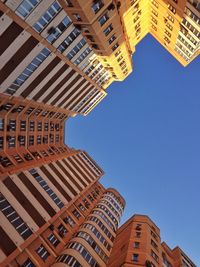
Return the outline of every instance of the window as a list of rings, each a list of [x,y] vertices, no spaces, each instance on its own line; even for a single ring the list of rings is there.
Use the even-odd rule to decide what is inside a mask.
[[[151,255],[158,263],[158,259],[159,259],[155,252],[152,250],[151,251]]]
[[[137,262],[138,262],[139,254],[133,254],[132,257],[132,261]]]
[[[28,258],[21,266],[24,267],[35,267],[35,266],[32,261]]]
[[[135,248],[139,248],[140,246],[140,242],[134,242],[133,248],[134,247]]]
[[[117,42],[112,48],[113,52],[114,51],[119,47],[119,44]]]
[[[151,15],[151,19],[157,26],[157,20],[152,16]]]
[[[151,239],[151,244],[154,248],[158,250],[158,245],[154,242],[155,241]]]
[[[155,239],[156,241],[157,239],[157,238],[156,234],[152,231],[151,230],[151,234]]]
[[[69,7],[73,7],[73,5],[71,1],[70,0],[66,0],[68,8]]]
[[[36,249],[36,251],[37,253],[44,262],[45,262],[50,255],[50,254],[45,248],[42,244]]]
[[[153,9],[152,8],[152,12],[157,18],[158,16],[158,12]]]
[[[70,24],[71,26],[71,20],[67,15],[58,25],[56,28],[52,28],[52,32],[50,33],[49,34],[46,38],[48,42],[52,44],[54,42],[58,39],[63,32],[67,29]]]
[[[157,30],[156,26],[152,23],[151,22],[151,26],[154,31],[158,31]]]
[[[73,219],[69,216],[63,219],[63,221],[67,224],[68,224],[72,227],[74,227],[75,223]]]
[[[110,45],[116,38],[115,34],[114,36],[113,34],[109,40],[108,41]]]
[[[78,206],[81,211],[85,211],[87,209],[80,203]]]
[[[85,248],[85,247],[80,244],[81,243],[75,242],[71,242],[70,244],[69,242],[68,248],[74,249],[78,251],[87,262],[88,262],[89,266],[100,267],[99,265],[89,253]]]
[[[166,27],[172,31],[173,29],[173,28],[167,21],[166,26]]]
[[[173,23],[174,23],[174,18],[170,15],[168,13],[167,18],[169,20]]]
[[[113,29],[113,27],[111,23],[107,28],[103,31],[106,37]]]
[[[34,137],[35,136],[31,135],[29,137],[29,146],[35,145],[34,144]]]
[[[4,129],[4,119],[0,118],[0,131],[3,131]]]
[[[79,65],[91,52],[93,50],[89,47],[87,47],[82,53],[74,62],[75,65]]]
[[[26,131],[26,121],[20,121],[20,131]]]
[[[102,0],[97,0],[99,1],[95,1],[92,5],[92,9],[95,14],[101,9],[104,5]]]
[[[154,0],[151,1],[153,5],[157,8],[159,7],[159,4]]]
[[[25,241],[32,233],[32,232],[28,226],[26,224],[15,210],[6,199],[3,195],[3,194],[0,193],[0,209],[4,215],[7,219],[21,236]]]
[[[26,138],[25,136],[19,135],[18,137],[19,145],[21,146],[25,146]]]
[[[185,13],[196,23],[200,25],[200,17],[199,17],[193,13],[190,9],[186,7],[185,9]]]
[[[73,13],[73,15],[77,21],[82,21],[82,20],[79,14],[77,13]]]
[[[31,13],[34,8],[38,5],[41,0],[24,0],[18,7],[15,12],[18,15],[24,19]]]
[[[72,211],[72,214],[79,220],[81,216],[79,212],[77,210],[73,210],[75,211]]]
[[[57,1],[53,3],[48,9],[40,18],[33,26],[33,27],[37,32],[41,32],[45,27],[56,15],[61,9],[61,7]]]
[[[15,140],[16,142],[15,136],[7,136],[8,143],[8,147],[11,148],[15,147]]]
[[[170,42],[169,38],[165,36],[164,39],[168,45]]]
[[[174,15],[176,12],[176,10],[172,5],[168,4],[168,8]]]
[[[92,248],[99,256],[106,264],[108,262],[108,258],[106,254],[104,252],[97,244],[89,234],[85,232],[83,232],[81,231],[77,233],[76,236],[79,237],[83,238]]]
[[[141,237],[141,232],[136,232],[136,237],[139,238]]]
[[[15,131],[16,129],[16,120],[14,120],[10,119],[9,122],[7,129],[10,130]]]
[[[13,158],[17,161],[16,162],[20,163],[24,162],[20,156],[18,155],[20,154],[16,154],[12,156],[14,157]]]
[[[73,30],[66,38],[58,47],[57,49],[62,53],[67,49],[70,45],[77,37],[80,33],[80,31],[76,28],[73,29]]]
[[[34,121],[30,121],[29,124],[29,129],[30,131],[34,131],[34,130],[35,126],[34,128],[35,124]]]
[[[63,238],[64,236],[65,238],[65,234],[66,235],[68,231],[67,230],[64,226],[65,225],[61,224],[58,226],[58,230],[59,236]]]
[[[40,131],[42,131],[42,122],[38,122],[37,126],[37,130]]]
[[[96,227],[88,223],[86,224],[84,224],[80,227],[84,228],[89,229],[97,238],[104,246],[109,252],[111,250],[111,246],[101,234],[97,229]]]
[[[108,14],[106,12],[104,15],[99,18],[99,20],[98,20],[100,25],[103,26],[109,18]]]
[[[66,254],[64,254],[62,255],[57,258],[57,262],[61,262],[65,263],[69,266],[78,267],[82,267],[82,266],[73,256]]]
[[[199,12],[200,10],[200,2],[197,0],[188,0],[188,1],[192,6],[193,4],[193,8],[194,6]]]
[[[171,33],[167,30],[165,29],[164,33],[169,37],[171,37]]]
[[[73,48],[67,55],[66,57],[70,60],[79,52],[86,43],[86,42],[84,38],[82,38],[80,42],[74,47]]]
[[[0,136],[0,149],[3,149],[4,141],[4,137],[2,136]]]

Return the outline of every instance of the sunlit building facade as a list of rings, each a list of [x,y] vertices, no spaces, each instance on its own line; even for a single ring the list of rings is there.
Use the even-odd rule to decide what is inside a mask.
[[[146,34],[150,33],[158,41],[184,66],[188,65],[193,59],[199,55],[200,27],[200,4],[198,0],[122,0],[91,0],[87,1],[81,0],[74,1],[52,0],[22,0],[18,1],[9,0],[0,2],[1,65],[0,76],[0,92],[8,95],[27,99],[41,103],[50,105],[68,110],[71,116],[78,114],[87,115],[106,95],[105,89],[114,81],[123,81],[132,71],[132,55],[135,51],[135,47]]]

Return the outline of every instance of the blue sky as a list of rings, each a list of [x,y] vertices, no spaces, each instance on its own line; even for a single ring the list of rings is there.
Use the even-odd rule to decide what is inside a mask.
[[[113,84],[107,89],[108,95],[87,117],[77,116],[67,121],[66,130],[66,142],[69,146],[86,150],[104,170],[106,174],[101,180],[105,187],[114,187],[121,193],[126,200],[126,208],[122,219],[122,223],[135,213],[149,215],[154,222],[160,227],[162,240],[166,241],[170,247],[180,246],[196,264],[200,266],[200,131],[200,88],[199,84],[200,72],[200,62],[199,57],[187,67],[183,68],[152,36],[147,36],[136,48],[136,52],[133,56],[133,72],[125,81]]]

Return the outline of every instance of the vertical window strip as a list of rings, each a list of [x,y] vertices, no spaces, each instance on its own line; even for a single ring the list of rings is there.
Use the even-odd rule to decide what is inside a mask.
[[[24,0],[18,7],[15,12],[15,13],[23,19],[26,19],[29,15],[36,7],[41,1],[42,0]]]
[[[83,52],[74,62],[75,65],[79,65],[91,52],[93,50],[89,47],[87,48],[83,51]]]
[[[80,42],[67,54],[67,58],[70,60],[79,52],[86,43],[85,39],[83,37]]]
[[[10,95],[13,95],[32,74],[41,64],[50,54],[50,50],[46,48],[44,48],[31,62],[23,71],[11,85],[6,89],[4,93],[6,93]]]
[[[3,195],[3,194],[0,193],[0,209],[5,216],[17,231],[22,237],[25,241],[32,233],[32,232],[30,229],[18,214],[15,210],[6,199]]]
[[[60,36],[71,24],[72,23],[70,18],[67,15],[58,25],[55,29],[52,30],[52,33],[49,33],[49,34],[46,38],[48,42],[52,44],[53,43],[57,40]]]
[[[77,28],[74,28],[72,31],[66,38],[58,47],[57,50],[62,53],[66,50],[75,39],[79,36],[80,32]]]
[[[46,11],[33,26],[33,27],[36,31],[40,33],[53,19],[61,9],[61,6],[60,5],[56,0]]]
[[[61,209],[64,205],[63,203],[53,191],[42,178],[37,172],[35,169],[31,169],[30,171],[29,169],[30,174],[32,174],[32,175],[40,185],[46,192],[58,207]]]

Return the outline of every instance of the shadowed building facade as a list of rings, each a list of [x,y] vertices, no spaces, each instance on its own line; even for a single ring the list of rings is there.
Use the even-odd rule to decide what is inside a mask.
[[[97,266],[106,266],[125,203],[123,199],[115,189],[106,189],[97,181],[103,174],[102,170],[90,157],[85,151],[74,151],[72,154],[65,157],[61,156],[55,160],[51,160],[51,162],[34,167],[13,174],[1,176],[0,191],[1,226],[0,231],[1,241],[0,258],[1,266],[50,266],[57,258],[57,262],[68,262],[70,258],[76,259],[73,250],[77,255],[77,261],[87,262],[88,258],[85,258],[77,248],[71,246],[77,244],[92,257],[90,260],[95,261]]]
[[[160,234],[160,230],[155,224],[148,216],[144,215],[134,215],[128,220],[118,229],[112,252],[109,261],[108,266],[111,267],[131,267],[131,266],[135,267],[139,266],[144,267],[197,267],[190,259],[178,246],[173,249],[169,248],[165,242],[161,242]]]

